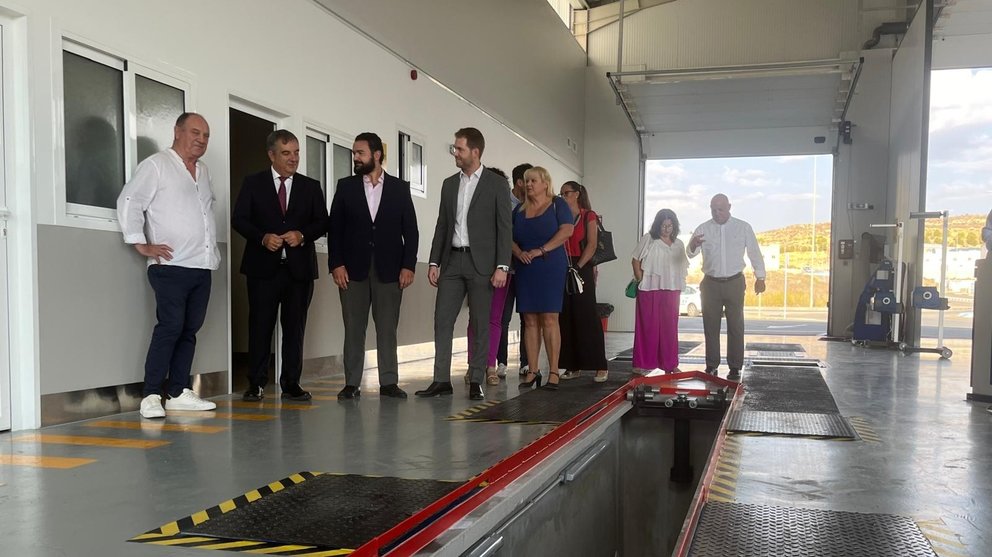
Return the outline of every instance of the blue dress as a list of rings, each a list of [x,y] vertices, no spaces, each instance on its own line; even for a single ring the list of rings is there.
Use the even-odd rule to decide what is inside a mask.
[[[529,265],[515,260],[515,272],[517,307],[518,313],[561,313],[566,273],[568,264],[564,246],[559,246],[542,257],[535,258]],[[513,214],[513,241],[524,251],[536,249],[545,244],[554,236],[561,224],[572,224],[572,214],[566,202],[556,196],[551,205],[540,215],[526,219],[524,212],[518,208]]]

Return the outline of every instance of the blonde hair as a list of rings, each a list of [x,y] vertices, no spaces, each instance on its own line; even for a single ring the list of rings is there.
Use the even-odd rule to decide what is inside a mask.
[[[525,171],[524,176],[525,182],[528,178],[532,178],[543,181],[547,184],[547,194],[550,199],[554,199],[555,195],[555,191],[552,185],[552,179],[550,173],[544,168],[539,166],[535,166]],[[521,207],[522,210],[526,210],[530,204],[529,198],[525,195]]]

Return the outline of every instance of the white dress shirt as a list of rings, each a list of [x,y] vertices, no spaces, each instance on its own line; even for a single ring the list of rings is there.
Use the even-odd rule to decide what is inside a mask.
[[[686,254],[691,258],[703,252],[702,269],[705,275],[717,278],[730,277],[742,272],[745,268],[744,253],[746,252],[757,279],[765,279],[765,268],[762,254],[752,227],[745,221],[730,216],[728,221],[721,226],[712,219],[702,224],[696,229],[695,234],[703,234],[702,244],[694,251],[687,249]]]
[[[649,233],[642,235],[631,257],[640,261],[643,274],[642,279],[638,286],[639,290],[645,291],[668,290],[682,291],[685,286],[688,269],[688,261],[685,250],[685,246],[681,240],[675,239],[670,246],[660,239],[653,239]]]
[[[215,270],[219,268],[220,254],[217,246],[215,220],[213,212],[214,196],[211,189],[209,171],[203,162],[196,162],[196,179],[191,175],[179,155],[170,148],[150,156],[139,164],[131,179],[124,187],[117,201],[118,218],[126,244],[166,244],[173,249],[171,260],[161,259],[159,263],[165,265]],[[154,258],[148,258],[148,265],[156,264]]]
[[[372,182],[369,175],[363,175],[363,185],[371,219],[374,222],[376,218],[382,195],[384,180],[386,174],[383,170],[374,185]]]
[[[291,192],[292,190],[293,176],[288,176],[285,181],[286,193],[286,205],[288,209]],[[271,168],[273,179],[275,189],[278,197],[278,193],[280,186],[280,176],[277,171],[273,168]]]
[[[469,247],[470,243],[467,219],[469,208],[484,167],[481,164],[478,169],[470,175],[466,175],[463,171],[459,173],[459,188],[457,194],[456,216],[452,244],[453,247]]]

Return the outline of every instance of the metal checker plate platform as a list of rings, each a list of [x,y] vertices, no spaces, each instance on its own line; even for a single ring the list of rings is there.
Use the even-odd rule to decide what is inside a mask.
[[[791,366],[778,366],[746,369],[743,376],[745,395],[742,408],[750,411],[812,413],[816,414],[839,413],[837,405],[819,369],[814,369]]]
[[[937,555],[926,538],[912,519],[901,516],[766,506],[732,503],[708,502],[704,508],[691,545],[689,555],[694,557],[755,556],[783,556],[860,557],[865,556],[890,557],[933,557]]]
[[[729,431],[801,436],[853,439],[858,439],[856,432],[844,417],[837,413],[825,414],[750,411],[744,410],[736,413],[731,417],[727,427]]]
[[[328,474],[323,474],[263,497],[249,504],[192,526],[182,528],[182,533],[228,539],[274,542],[334,549],[359,547],[457,488],[460,482]]]
[[[545,388],[524,390],[520,395],[502,402],[487,402],[446,418],[450,420],[502,423],[506,424],[515,423],[535,425],[542,424],[556,425],[563,423],[605,398],[628,382],[633,376],[629,362],[609,362],[609,380],[602,383],[594,383],[592,374],[560,382],[559,388],[553,391]]]
[[[688,353],[701,344],[699,341],[678,341],[678,354],[683,355]],[[633,348],[629,348],[618,353],[614,358],[614,360],[621,361],[632,361],[633,355]]]
[[[801,345],[792,343],[770,343],[748,342],[745,347],[745,351],[778,352],[800,352],[804,353],[805,349]]]

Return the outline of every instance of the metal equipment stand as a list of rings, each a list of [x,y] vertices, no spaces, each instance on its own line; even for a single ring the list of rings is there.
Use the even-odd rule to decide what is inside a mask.
[[[940,295],[946,293],[946,280],[948,241],[948,221],[949,211],[921,212],[912,212],[910,218],[919,219],[942,218],[942,245],[939,290],[928,287],[919,286],[914,288],[912,297],[914,309],[922,310],[926,309],[938,311],[938,337],[936,347],[930,348],[911,346],[904,342],[899,342],[899,349],[904,353],[934,353],[939,354],[941,359],[950,359],[953,354],[952,350],[944,346],[944,311],[949,309],[947,298]]]

